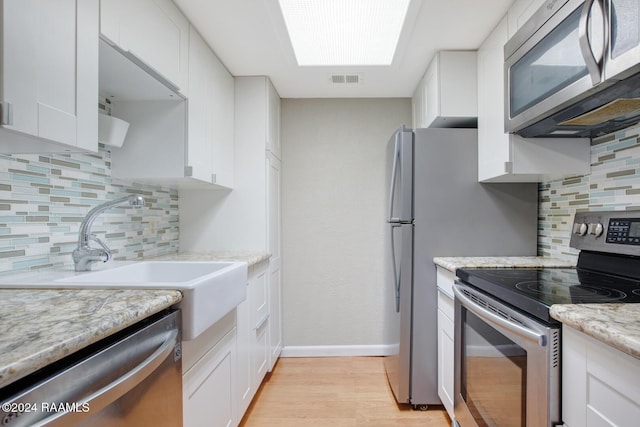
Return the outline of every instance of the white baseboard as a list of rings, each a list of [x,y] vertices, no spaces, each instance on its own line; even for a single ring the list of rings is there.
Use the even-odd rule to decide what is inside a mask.
[[[351,345],[349,346],[284,346],[282,350],[281,357],[336,357],[343,356],[347,357],[366,356],[385,356],[393,354],[394,349],[398,346],[388,345]]]

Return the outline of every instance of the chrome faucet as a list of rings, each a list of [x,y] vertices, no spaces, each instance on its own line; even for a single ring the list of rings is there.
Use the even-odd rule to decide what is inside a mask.
[[[73,251],[72,256],[75,267],[75,271],[90,271],[92,263],[101,261],[106,262],[111,259],[111,252],[107,245],[95,235],[91,233],[91,227],[96,217],[106,210],[116,206],[128,205],[137,208],[143,207],[145,203],[144,197],[137,195],[133,195],[105,203],[91,209],[82,222],[79,231],[78,247]],[[93,241],[98,244],[101,248],[92,248],[89,243]]]

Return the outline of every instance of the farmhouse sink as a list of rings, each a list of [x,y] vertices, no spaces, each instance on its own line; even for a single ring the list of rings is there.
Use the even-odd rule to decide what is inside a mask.
[[[176,289],[182,292],[183,298],[179,305],[182,310],[182,326],[183,340],[192,340],[224,316],[246,298],[247,264],[243,262],[201,262],[179,261],[140,261],[136,262],[116,262],[105,264],[103,268],[88,272],[77,272],[65,270],[54,270],[38,273],[27,273],[0,278],[0,286],[18,288],[31,287],[35,288],[84,289]]]

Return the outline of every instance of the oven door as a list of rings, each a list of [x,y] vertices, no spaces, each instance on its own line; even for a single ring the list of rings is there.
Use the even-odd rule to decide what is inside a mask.
[[[559,351],[560,329],[542,324],[468,286],[458,282],[454,285],[455,301],[455,366],[454,413],[457,424],[462,427],[490,426],[501,427],[548,427],[560,422],[560,355]]]

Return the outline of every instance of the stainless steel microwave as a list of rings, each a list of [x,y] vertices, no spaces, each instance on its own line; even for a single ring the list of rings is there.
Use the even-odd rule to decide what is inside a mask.
[[[505,131],[527,137],[593,137],[606,134],[640,122],[640,0],[547,0],[504,46],[505,68]]]

